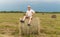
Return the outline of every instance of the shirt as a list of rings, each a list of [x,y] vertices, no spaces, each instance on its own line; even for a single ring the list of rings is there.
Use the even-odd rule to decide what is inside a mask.
[[[28,9],[26,13],[27,15],[28,16],[32,16],[33,14],[34,12],[35,14],[35,11],[31,9],[30,12]]]

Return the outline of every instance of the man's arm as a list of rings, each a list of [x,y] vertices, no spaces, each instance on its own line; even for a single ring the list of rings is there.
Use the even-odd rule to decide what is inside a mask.
[[[28,15],[27,14],[27,13],[28,12],[24,13],[24,16]]]
[[[25,15],[27,16],[27,11]]]
[[[32,11],[32,16],[36,15],[35,14],[35,11]]]
[[[32,14],[33,18],[35,15],[35,11],[33,11]]]

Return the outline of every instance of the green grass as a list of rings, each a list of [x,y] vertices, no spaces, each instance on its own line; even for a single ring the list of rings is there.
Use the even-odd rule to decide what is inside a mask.
[[[52,15],[55,13],[44,13],[44,15],[42,15],[42,13],[38,13],[34,17],[39,17],[40,18],[40,22],[41,24],[40,25],[41,25],[41,31],[40,31],[41,32],[40,35],[41,37],[60,37],[60,13],[57,13],[55,14],[58,17],[54,19],[54,18],[51,18]],[[19,24],[19,18],[21,18],[23,16],[23,13],[0,13],[0,32],[3,32],[1,30],[2,27],[3,29],[7,27],[8,29],[10,29],[11,32],[11,30],[15,32],[12,32],[12,34],[17,35],[18,34],[18,29],[17,28]],[[11,28],[11,29],[10,29]]]

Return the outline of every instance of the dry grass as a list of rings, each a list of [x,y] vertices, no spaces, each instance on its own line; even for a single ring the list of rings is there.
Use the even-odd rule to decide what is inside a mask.
[[[40,32],[40,37],[60,37],[60,12],[59,14],[57,13],[58,14],[50,13],[44,13],[44,15],[41,14],[43,13],[37,13],[35,17],[39,17],[41,22],[41,32],[40,30],[41,34]],[[5,35],[6,35],[6,37],[8,36],[7,35],[9,36],[8,37],[13,36],[17,37],[19,33],[18,27],[19,23],[19,18],[23,16],[23,13],[0,13],[0,34]],[[57,16],[55,19],[50,17],[53,15],[53,14]],[[7,33],[9,32],[10,34]],[[30,36],[32,37],[32,35]],[[2,35],[1,37],[3,37]]]

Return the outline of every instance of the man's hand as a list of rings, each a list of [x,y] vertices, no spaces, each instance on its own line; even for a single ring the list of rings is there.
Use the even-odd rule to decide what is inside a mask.
[[[32,16],[36,15],[35,14],[35,12],[33,13],[32,11]]]

